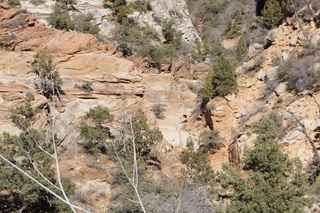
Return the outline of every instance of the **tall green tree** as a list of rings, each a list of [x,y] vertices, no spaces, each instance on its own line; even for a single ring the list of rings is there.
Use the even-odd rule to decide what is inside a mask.
[[[163,140],[163,136],[160,130],[156,127],[152,129],[150,127],[147,123],[147,118],[144,114],[144,113],[140,108],[131,119],[132,124],[132,128],[129,129],[133,131],[134,139],[136,144],[136,148],[137,154],[138,154],[144,158],[147,158],[151,151],[152,146],[153,146],[162,141]]]
[[[45,130],[38,130],[30,127],[35,120],[38,110],[33,110],[31,106],[32,95],[27,95],[25,104],[12,109],[10,117],[14,124],[23,131],[18,137],[5,132],[0,140],[0,154],[8,160],[37,180],[61,197],[63,197],[63,195],[57,179],[56,174],[52,166],[54,163],[54,150],[52,141]],[[0,160],[0,212],[71,212],[70,207],[63,203],[46,190],[31,180],[15,168]],[[61,181],[67,196],[73,194],[74,186],[70,180],[62,177]]]
[[[179,156],[179,158],[182,163],[182,164],[186,165],[186,169],[182,169],[182,174],[185,176],[186,180],[199,187],[204,187],[212,194],[214,191],[214,187],[216,186],[215,181],[215,173],[210,164],[209,154],[199,149],[197,150],[194,149],[194,142],[193,140],[190,136],[187,140],[187,145],[188,149],[181,152]]]
[[[284,17],[284,14],[283,14],[281,5],[278,0],[267,0],[262,11],[261,10],[263,20],[265,24],[268,28],[273,28],[279,25],[282,21]]]
[[[281,212],[302,212],[302,208],[307,205],[310,200],[304,197],[308,185],[306,175],[302,173],[301,162],[297,159],[289,159],[288,155],[282,152],[277,141],[277,135],[276,126],[273,120],[264,117],[261,121],[254,126],[254,132],[259,134],[253,149],[245,150],[245,153],[242,168],[245,174],[246,179],[234,169],[226,165],[223,166],[223,172],[219,174],[218,180],[223,188],[231,190],[226,196],[230,198],[232,202],[227,208],[227,212],[241,212],[245,213],[250,212],[260,213]]]
[[[212,72],[210,71],[205,79],[204,90],[203,99],[207,100],[214,97],[219,96],[225,96],[234,92],[237,90],[237,84],[235,71],[235,67],[233,62],[224,56],[222,55],[218,57],[214,63]]]
[[[82,141],[81,146],[84,152],[88,154],[94,155],[98,155],[101,153],[106,153],[105,140],[109,138],[110,134],[109,128],[104,126],[112,122],[114,116],[110,113],[108,108],[100,105],[89,110],[84,117],[84,118],[90,122],[83,122],[79,125],[77,130],[80,134],[80,138]],[[95,125],[89,125],[91,121]]]

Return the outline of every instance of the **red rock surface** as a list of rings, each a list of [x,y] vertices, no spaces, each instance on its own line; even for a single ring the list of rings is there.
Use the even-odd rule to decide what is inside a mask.
[[[0,4],[0,38],[9,37],[9,41],[5,44],[5,49],[19,51],[36,51],[42,49],[46,49],[52,53],[56,53],[69,54],[90,52],[98,49],[101,44],[97,38],[89,34],[82,34],[74,32],[67,32],[46,27],[44,24],[37,24],[34,16],[30,14],[21,12],[22,10],[14,8],[10,8],[5,4]]]

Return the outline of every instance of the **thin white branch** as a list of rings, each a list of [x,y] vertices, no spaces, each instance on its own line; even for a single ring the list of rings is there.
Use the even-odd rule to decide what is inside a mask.
[[[53,105],[52,103],[52,108],[50,111],[52,119],[51,133],[52,135],[52,142],[54,150],[54,154],[56,167],[57,179],[59,185],[62,193],[65,199],[68,203],[68,204],[74,213],[76,213],[76,211],[74,208],[65,192],[63,185],[61,181],[61,176],[60,172],[59,161],[58,157],[57,148],[56,144],[54,131],[55,127],[55,112],[54,114],[55,106],[55,101],[54,96],[55,86],[53,82],[52,84],[53,94],[52,99]],[[51,79],[52,81],[54,80],[52,79]]]
[[[112,145],[115,152],[118,160],[123,171],[129,182],[133,188],[138,199],[138,203],[139,203],[143,212],[146,213],[146,211],[139,193],[138,188],[138,172],[137,157],[135,144],[135,140],[132,123],[131,118],[125,112],[124,115],[128,116],[130,124],[132,137],[133,147],[134,162],[133,165],[133,176],[131,179],[129,176],[123,165],[116,149],[115,148],[114,143],[112,140]],[[136,201],[133,202],[136,203]]]
[[[31,179],[34,182],[53,195],[64,203],[67,203],[65,204],[70,205],[75,209],[83,211],[87,213],[89,213],[90,212],[80,207],[76,206],[65,200],[62,197],[58,195],[54,192],[45,186],[37,180],[24,171],[13,163],[6,158],[0,154],[0,158],[4,161],[6,162],[19,171],[24,175]]]
[[[137,201],[135,201],[131,199],[127,198],[126,199],[133,203],[137,204],[141,204]]]
[[[30,152],[28,152],[24,149],[19,141],[17,141],[17,142],[22,150],[25,152],[29,160],[29,161],[32,165],[34,170],[38,172],[38,173],[45,181],[58,190],[61,191],[61,189],[54,184],[43,175],[34,164],[34,162],[31,157],[29,153]]]

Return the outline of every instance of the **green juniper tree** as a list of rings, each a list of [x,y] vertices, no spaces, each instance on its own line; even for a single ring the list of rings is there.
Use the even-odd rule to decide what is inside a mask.
[[[186,178],[189,181],[199,187],[205,187],[211,194],[214,192],[215,180],[215,173],[210,164],[209,154],[199,149],[200,150],[195,150],[194,147],[194,142],[193,140],[190,136],[187,140],[187,145],[188,149],[181,152],[179,156],[180,161],[184,164],[186,165],[186,169],[182,169],[182,173]]]
[[[235,67],[233,62],[224,56],[222,55],[215,60],[213,67],[213,70],[209,72],[206,78],[205,77],[204,90],[203,99],[208,102],[210,98],[211,98],[218,96],[225,96],[232,93],[233,92],[235,92],[237,88],[237,84],[235,71]]]
[[[284,17],[284,14],[282,13],[282,9],[281,5],[278,0],[267,0],[262,11],[261,11],[264,23],[269,28],[273,28],[279,25],[282,21]]]
[[[99,105],[89,110],[84,117],[86,120],[90,120],[94,125],[92,126],[85,122],[83,122],[78,126],[78,130],[80,134],[80,137],[82,141],[81,146],[84,152],[88,154],[94,155],[98,155],[101,153],[106,153],[105,140],[109,138],[110,132],[108,128],[103,125],[107,124],[112,122],[114,116],[110,113],[108,108]]]
[[[48,188],[59,196],[63,197],[55,172],[51,165],[54,164],[54,150],[52,141],[48,138],[45,130],[37,130],[30,127],[35,120],[38,111],[31,108],[32,95],[27,95],[25,104],[10,110],[11,113],[10,118],[15,125],[23,131],[19,136],[14,136],[4,132],[3,136],[0,140],[0,155],[14,164]],[[21,173],[4,161],[0,161],[0,194],[0,211],[5,213],[8,212],[71,212],[70,207],[59,200],[56,197]],[[62,184],[67,196],[73,195],[74,185],[70,180],[66,178],[61,178]],[[57,141],[56,136],[54,141]]]
[[[17,108],[9,109],[10,113],[11,113],[9,117],[14,124],[20,129],[24,132],[26,133],[29,131],[32,124],[36,119],[36,115],[38,114],[40,110],[38,109],[33,109],[31,105],[31,101],[33,100],[33,96],[29,96],[27,95],[25,99],[25,101],[24,105],[20,106],[15,107]]]
[[[245,178],[231,167],[226,165],[223,166],[223,171],[219,175],[218,180],[223,188],[228,189],[228,194],[223,196],[231,199],[231,203],[227,208],[227,212],[241,212],[245,213],[250,212],[260,213],[297,212],[302,212],[302,208],[307,205],[310,200],[304,197],[308,185],[306,175],[302,173],[301,162],[297,159],[289,159],[288,155],[282,152],[277,141],[278,134],[273,120],[266,118],[262,118],[262,120],[254,125],[254,132],[259,134],[253,149],[247,149],[245,152],[242,168],[246,174]]]

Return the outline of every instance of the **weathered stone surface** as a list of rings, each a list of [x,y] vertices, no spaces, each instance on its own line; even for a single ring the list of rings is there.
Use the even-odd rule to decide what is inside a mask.
[[[232,39],[226,39],[222,41],[222,44],[223,48],[227,49],[228,50],[232,50],[232,51],[236,49],[238,45],[240,39],[240,35],[239,37]]]
[[[10,9],[10,4],[9,6],[8,2],[2,2],[4,3],[0,3],[0,7],[7,10],[8,9]]]
[[[278,96],[286,92],[287,91],[287,87],[286,83],[280,83],[276,89],[275,91]]]
[[[85,75],[89,79],[96,81],[102,82],[119,83],[131,83],[138,82],[142,81],[141,74],[137,69],[134,63],[130,61],[105,54],[82,54],[74,57],[70,60],[64,63],[60,63],[57,67],[60,71],[62,75],[72,78],[76,76],[78,78],[82,77],[85,78]],[[91,76],[87,76],[88,74],[89,72]]]
[[[35,17],[32,15],[24,13],[19,9],[13,8],[0,12],[0,34],[8,31],[8,26],[15,26],[10,28],[10,33],[12,34],[11,39],[5,47],[7,50],[24,51],[36,51],[42,49],[46,49],[52,53],[60,53],[69,54],[89,52],[95,50],[99,47],[100,43],[97,38],[92,35],[88,34],[82,34],[71,32],[66,32],[54,29],[47,28],[44,24],[35,24]],[[14,24],[17,18],[21,17],[22,14],[24,17],[23,28],[19,25]],[[20,33],[16,33],[17,29]]]
[[[248,136],[244,134],[245,135],[241,135],[238,139],[239,142],[244,143],[248,141],[249,139],[249,137]]]
[[[320,29],[317,30],[310,35],[310,43],[315,46],[319,43],[320,39]]]
[[[266,75],[266,71],[264,70],[260,70],[257,75],[257,79],[263,81],[265,79]]]
[[[202,62],[200,63],[199,63],[195,65],[194,66],[194,72],[197,73],[205,73],[212,69],[212,66],[208,64]]]
[[[266,76],[268,79],[269,80],[274,81],[272,80],[276,80],[277,76],[277,71],[279,67],[280,66],[278,66],[270,68],[265,71],[266,75]]]

